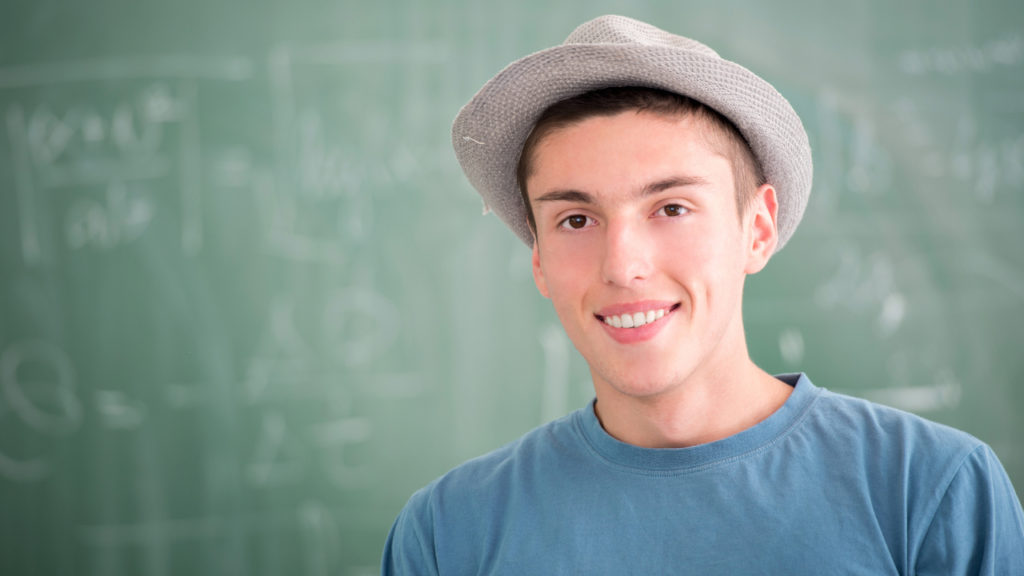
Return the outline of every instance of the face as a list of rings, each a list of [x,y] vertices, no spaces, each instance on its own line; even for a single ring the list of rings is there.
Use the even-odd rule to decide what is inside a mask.
[[[535,150],[534,172],[526,182],[537,225],[533,257],[534,278],[541,293],[550,299],[569,337],[588,362],[599,394],[604,386],[630,396],[651,396],[667,392],[697,373],[728,365],[738,344],[746,356],[741,317],[742,292],[745,275],[762,269],[775,247],[775,193],[769,184],[762,187],[742,220],[738,217],[731,162],[708,147],[691,118],[676,119],[629,111],[612,117],[596,117],[547,136]]]

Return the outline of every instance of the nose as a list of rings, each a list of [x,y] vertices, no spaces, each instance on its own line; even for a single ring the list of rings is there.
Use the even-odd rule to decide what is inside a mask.
[[[644,237],[641,225],[623,220],[616,221],[612,220],[607,225],[605,252],[602,268],[602,275],[604,282],[623,287],[633,287],[649,278],[652,270],[650,239]]]

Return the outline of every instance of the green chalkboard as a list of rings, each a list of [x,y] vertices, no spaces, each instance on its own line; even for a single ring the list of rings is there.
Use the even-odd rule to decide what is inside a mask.
[[[1008,1],[891,2],[619,1],[588,2],[322,1],[37,2],[6,0],[0,8],[0,569],[3,575],[358,575],[375,573],[389,525],[411,493],[448,469],[586,403],[592,393],[586,367],[532,283],[528,251],[483,206],[462,176],[449,145],[450,121],[483,83],[513,59],[561,42],[577,24],[603,13],[621,13],[700,40],[773,83],[792,102],[810,134],[816,168],[814,190],[803,224],[786,249],[746,285],[745,318],[752,356],[770,372],[805,370],[818,385],[894,405],[969,431],[994,447],[1019,491],[1024,487],[1024,20],[1024,4]]]

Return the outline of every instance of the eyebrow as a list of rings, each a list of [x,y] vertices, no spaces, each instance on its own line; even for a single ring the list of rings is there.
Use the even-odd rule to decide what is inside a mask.
[[[556,190],[543,194],[532,202],[554,202],[561,201],[588,204],[595,204],[593,197],[589,193],[573,190]]]
[[[679,176],[670,178],[649,184],[642,189],[639,195],[641,197],[645,197],[656,194],[669,189],[681,187],[698,187],[710,185],[707,180],[699,176]]]
[[[654,182],[643,187],[636,196],[643,198],[656,194],[672,188],[705,186],[709,184],[707,180],[698,176],[677,176]],[[596,204],[594,197],[589,193],[571,189],[569,190],[556,190],[543,194],[532,202],[555,202],[560,201],[587,204]]]

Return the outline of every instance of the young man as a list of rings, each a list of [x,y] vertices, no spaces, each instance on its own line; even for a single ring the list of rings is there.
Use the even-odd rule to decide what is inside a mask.
[[[759,271],[792,234],[806,204],[811,178],[810,152],[802,125],[786,101],[765,82],[698,43],[623,17],[603,17],[579,27],[563,45],[515,62],[485,86],[457,117],[452,133],[460,163],[489,206],[533,249],[534,279],[542,295],[550,298],[568,335],[590,366],[597,398],[587,407],[539,428],[503,448],[459,466],[414,495],[394,525],[385,548],[382,574],[1024,574],[1024,514],[1006,475],[989,447],[968,435],[908,414],[818,389],[803,374],[772,377],[753,364],[747,353],[741,313],[744,276]]]

